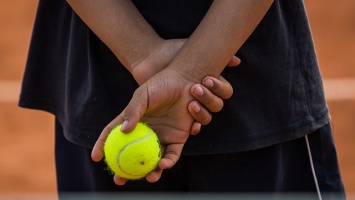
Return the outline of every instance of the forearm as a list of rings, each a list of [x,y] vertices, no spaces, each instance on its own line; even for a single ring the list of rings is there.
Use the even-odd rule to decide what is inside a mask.
[[[230,59],[238,50],[252,33],[266,13],[274,0],[215,0],[206,15],[200,24],[182,48],[169,67],[177,70],[184,74],[188,74],[192,80],[198,81],[208,75],[218,77],[223,70]]]
[[[111,50],[127,69],[131,71],[131,67],[141,54],[147,52],[151,49],[153,49],[157,42],[161,40],[161,39],[142,16],[130,0],[66,0],[69,4],[78,15],[88,26]]]

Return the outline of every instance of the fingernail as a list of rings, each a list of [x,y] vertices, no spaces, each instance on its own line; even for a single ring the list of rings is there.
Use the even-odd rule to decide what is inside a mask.
[[[122,125],[120,130],[123,132],[127,127],[128,125],[128,120],[125,120]]]
[[[201,86],[196,86],[193,91],[194,94],[199,96],[203,95],[203,90]]]
[[[212,88],[214,85],[213,81],[211,79],[207,78],[204,82],[204,86],[209,87],[207,88]]]
[[[198,130],[194,130],[193,134],[196,135],[200,132],[200,129],[196,129]]]
[[[196,102],[192,107],[192,110],[197,113],[198,112],[199,112],[201,108],[200,107]]]

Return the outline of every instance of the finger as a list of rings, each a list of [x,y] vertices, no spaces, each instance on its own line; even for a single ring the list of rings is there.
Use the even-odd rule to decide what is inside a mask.
[[[210,90],[199,84],[196,84],[191,87],[191,93],[196,100],[208,110],[211,112],[219,112],[223,107],[223,100],[217,95],[216,95],[210,91]],[[222,93],[222,91],[218,91],[216,92]],[[214,89],[214,87],[211,88]],[[224,88],[223,86],[222,90]]]
[[[218,79],[213,77],[207,76],[202,81],[202,85],[204,86],[210,91],[217,96],[223,99],[229,99],[233,94],[233,88],[229,82],[221,76],[220,75]]]
[[[151,172],[146,176],[146,180],[151,183],[154,183],[158,181],[161,177],[163,171],[162,169],[158,169],[156,170],[155,170]]]
[[[127,181],[127,180],[116,175],[114,177],[114,182],[115,184],[120,186],[124,185]]]
[[[238,66],[241,62],[241,61],[238,57],[234,56],[232,58],[227,65],[229,67],[233,67]]]
[[[183,148],[183,144],[170,144],[166,146],[165,152],[163,158],[159,161],[158,166],[161,170],[168,169],[172,168],[177,162],[179,159]]]
[[[212,117],[210,113],[202,106],[201,106],[199,102],[195,101],[191,101],[188,105],[188,109],[191,116],[199,123],[203,125],[206,125],[211,121]],[[200,127],[198,127],[198,124],[193,124],[192,127],[191,132],[194,132],[198,131],[195,135],[199,132]]]
[[[117,117],[112,121],[104,128],[95,144],[93,149],[91,153],[91,157],[93,161],[98,162],[103,159],[104,155],[104,153],[103,149],[106,139],[113,128],[122,123],[123,122],[123,118],[122,115],[120,115]]]
[[[196,135],[200,132],[202,124],[199,122],[193,122],[192,127],[190,133],[190,135]]]
[[[123,118],[124,120],[121,129],[122,132],[126,133],[131,132],[144,114],[146,112],[148,104],[148,98],[147,93],[144,88],[140,87],[134,93],[131,100],[125,109],[123,113]]]
[[[94,147],[91,153],[91,157],[94,162],[98,162],[102,160],[104,158],[104,154],[103,147],[106,139],[109,133],[109,130],[104,130],[100,135],[94,146]],[[106,127],[105,129],[107,129]]]
[[[147,97],[145,92],[137,89],[134,94],[131,100],[123,112],[106,126],[101,133],[93,148],[91,155],[93,161],[98,162],[103,159],[104,155],[103,147],[105,143],[106,139],[113,128],[122,123],[121,131],[127,133],[133,130],[141,117],[144,113],[147,107]]]

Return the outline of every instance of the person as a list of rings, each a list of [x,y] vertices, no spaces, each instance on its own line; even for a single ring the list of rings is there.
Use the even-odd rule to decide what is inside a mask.
[[[58,80],[50,75],[58,75],[63,72],[64,67],[69,67],[66,62],[73,59],[68,57],[66,49],[71,48],[73,53],[77,47],[77,50],[82,51],[82,40],[75,40],[76,44],[71,44],[64,32],[65,24],[59,22],[63,21],[70,24],[78,23],[84,25],[76,15],[69,21],[57,16],[65,16],[66,10],[70,10],[66,2],[60,2],[54,3],[45,1],[41,1],[39,4],[32,42],[28,58],[26,73],[23,82],[23,88],[19,105],[24,107],[37,108],[48,111],[56,115],[56,155],[58,180],[59,190],[62,191],[61,182],[61,158],[69,158],[60,150],[71,152],[70,148],[65,146],[63,141],[74,139],[65,129],[63,138],[62,136],[63,132],[62,128],[63,124],[71,123],[72,118],[63,119],[61,116],[67,117],[73,115],[67,111],[77,112],[77,106],[71,107],[73,105],[55,100],[64,100],[67,91],[75,85],[80,85],[87,90],[96,90],[89,87],[92,82],[88,83],[86,78],[76,83],[76,79],[68,75],[65,80],[61,79],[65,84],[58,84],[58,82],[50,82],[54,80]],[[145,64],[144,75],[148,72],[147,68],[157,69],[163,66],[178,49],[184,43],[183,39],[169,41],[154,51],[156,52],[150,54]],[[108,67],[113,66],[119,68],[118,74],[123,73],[125,81],[131,82],[132,86],[128,88],[128,92],[126,87],[121,91],[125,94],[132,92],[132,88],[138,83],[142,83],[143,79],[132,80],[132,76],[127,74],[123,67],[102,43],[90,31],[94,40],[101,43],[97,49],[103,53],[98,55],[94,54],[90,55],[93,60],[97,59],[102,60]],[[201,99],[207,107],[215,112],[221,109],[223,102],[206,88],[201,85],[191,88],[202,96],[195,99]],[[232,93],[232,89],[229,83],[225,81],[221,76],[217,79],[211,77],[206,77],[205,82],[210,85],[210,89],[223,98],[228,98]],[[211,117],[207,111],[196,101],[191,103],[192,110],[198,108],[199,112],[195,114],[195,119],[198,119],[200,114],[204,119],[204,123],[208,123]],[[51,91],[50,95],[54,97],[51,103],[41,101],[40,106],[36,103],[38,99],[34,100],[31,93],[41,91],[41,95],[35,94],[39,99]],[[58,48],[54,48],[48,43],[41,43],[41,41],[68,41]],[[227,65],[231,66],[235,66],[239,64],[240,60],[234,56]],[[191,134],[195,134],[200,130],[201,123],[194,123]],[[111,72],[101,76],[89,77],[92,75],[97,75],[98,73],[85,75],[91,79],[102,78],[109,76]],[[36,58],[44,54],[53,56],[44,60],[39,60]],[[88,94],[89,98],[97,98],[97,91]],[[98,121],[102,118],[110,119],[106,113],[98,117]],[[87,138],[91,139],[90,130],[84,130]],[[53,108],[53,104],[63,106],[58,109]],[[81,73],[82,76],[85,71],[67,72],[69,73]],[[52,14],[56,16],[47,18],[42,16]],[[76,94],[67,95],[77,98],[81,95]],[[113,61],[109,62],[104,62],[110,56]],[[83,137],[78,139],[74,143],[82,142]],[[46,68],[54,62],[53,69]],[[157,59],[155,58],[160,52],[164,52]],[[101,106],[107,102],[101,102],[102,104],[92,104]],[[115,107],[116,102],[112,101],[112,107]],[[98,135],[97,130],[93,130],[94,134]],[[79,66],[84,64],[73,62]],[[78,56],[74,52],[71,56]],[[90,145],[90,142],[83,145]],[[34,74],[32,70],[37,71]],[[86,62],[84,65],[89,66]],[[51,32],[47,34],[49,29]],[[72,110],[68,110],[69,106]],[[39,69],[42,70],[39,74]],[[54,12],[47,12],[49,10]],[[33,81],[40,80],[40,82]]]
[[[131,1],[120,0],[90,1],[73,0],[53,2],[41,0],[39,6],[21,93],[20,106],[45,110],[56,114],[56,164],[59,191],[149,191],[204,192],[318,192],[319,196],[328,192],[343,195],[344,191],[331,132],[329,111],[325,102],[320,72],[303,1],[270,0],[258,1],[254,0],[186,1],[161,0]],[[129,182],[115,175],[114,182],[122,187],[115,187],[104,168],[102,147],[108,133],[115,126],[123,122],[122,130],[129,133],[139,120],[146,122],[157,132],[165,151],[158,169],[147,176],[147,181]],[[230,95],[223,93],[228,86],[220,76],[226,77],[236,92],[227,100]],[[234,54],[244,61],[236,68],[225,68],[228,62],[236,63]],[[98,163],[88,162],[92,147],[91,158]],[[208,111],[214,112],[212,121]],[[189,137],[190,132],[200,134]],[[200,124],[206,125],[200,131]]]

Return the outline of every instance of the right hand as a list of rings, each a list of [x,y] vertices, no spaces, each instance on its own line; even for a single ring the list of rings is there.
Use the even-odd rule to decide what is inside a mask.
[[[208,125],[212,119],[212,116],[210,112],[218,112],[222,109],[224,104],[223,99],[229,99],[233,93],[233,89],[229,82],[221,76],[217,79],[209,76],[204,78],[200,84],[194,84],[191,88],[191,94],[195,99],[188,104],[188,109],[195,121],[192,126],[191,131],[191,135],[195,135],[199,133],[202,125]]]

